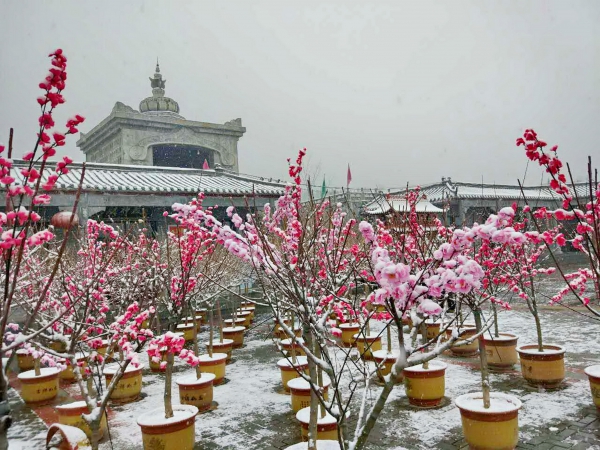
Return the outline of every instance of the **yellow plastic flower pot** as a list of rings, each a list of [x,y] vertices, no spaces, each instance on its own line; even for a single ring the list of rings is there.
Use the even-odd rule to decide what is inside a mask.
[[[322,418],[319,410],[317,421],[317,439],[324,440],[338,440],[338,425],[336,419],[326,412]],[[308,438],[308,431],[310,419],[310,407],[306,407],[297,412],[296,417],[300,423],[302,440],[307,442]]]
[[[190,342],[194,340],[195,324],[191,322],[190,323],[186,323],[178,324],[176,328],[177,328],[177,332],[183,333],[183,336],[186,342]]]
[[[231,339],[233,342],[233,348],[240,348],[244,345],[244,340],[245,328],[242,326],[237,326],[235,327],[227,327],[223,328],[223,335],[224,339]]]
[[[296,339],[295,343],[293,339],[289,338],[281,340],[280,345],[281,343],[282,350],[286,352],[289,357],[292,353],[292,349],[294,349],[296,356],[306,356],[305,352],[300,345],[300,343],[304,343],[304,339],[300,337]]]
[[[249,312],[250,314],[250,323],[252,323],[255,317],[255,307],[253,306],[251,307],[243,307],[238,310],[241,312]]]
[[[281,373],[282,383],[285,391],[289,392],[288,382],[293,379],[297,378],[300,372],[307,373],[308,365],[306,356],[298,356],[296,359],[296,363],[293,365],[291,359],[284,358],[278,361],[277,365],[280,369]]]
[[[66,368],[59,373],[59,379],[66,382],[71,383],[75,381],[76,377],[71,364],[69,360],[66,360]],[[78,363],[80,363],[80,370],[83,377],[84,377],[85,370],[87,366],[87,356],[83,355],[77,358]]]
[[[288,385],[291,395],[291,402],[292,410],[296,413],[302,409],[310,406],[310,400],[311,390],[310,383],[304,379],[299,377],[288,381]],[[323,385],[322,387],[324,399],[328,400],[328,389],[331,383],[328,377],[323,373]]]
[[[58,377],[59,369],[54,367],[50,368],[40,368],[41,375],[36,376],[34,370],[25,371],[19,374],[18,378],[21,384],[21,398],[29,405],[44,405],[52,402],[58,393],[59,381]]]
[[[175,380],[175,381],[179,388],[180,403],[197,407],[199,411],[206,411],[210,409],[213,399],[213,383],[215,379],[215,375],[212,373],[202,373],[201,378],[197,379],[195,374]]]
[[[473,356],[478,354],[479,348],[478,340],[476,339],[471,342],[472,343],[462,345],[458,345],[471,338],[477,334],[477,329],[473,326],[463,326],[460,331],[458,340],[455,343],[450,349],[452,355],[462,357],[466,357]],[[450,338],[452,334],[452,329],[448,328],[446,332],[447,337]]]
[[[213,352],[218,353],[223,353],[227,354],[227,363],[231,362],[232,352],[234,341],[231,339],[223,339],[223,343],[218,340],[213,340]],[[209,343],[206,343],[207,352],[209,348]]]
[[[519,432],[518,423],[518,412],[521,407],[521,403],[516,397],[499,393],[491,393],[491,407],[486,410],[483,406],[482,393],[471,393],[459,396],[454,402],[460,411],[464,436],[471,449],[484,450],[504,450],[515,449],[518,443]]]
[[[516,350],[518,338],[516,335],[509,333],[499,333],[499,337],[490,336],[484,333],[483,340],[487,357],[488,366],[492,369],[499,370],[504,370],[511,369],[518,361],[518,355]]]
[[[205,308],[198,308],[200,309],[196,309],[195,312],[196,317],[200,316],[203,324],[207,323],[207,309]]]
[[[135,367],[131,364],[129,364],[110,396],[111,400],[116,403],[127,403],[137,400],[141,392],[142,386],[142,374],[143,366]],[[118,369],[118,365],[113,365],[105,367],[104,372],[106,387],[109,386]]]
[[[48,344],[48,348],[60,353],[64,353],[67,349],[66,343],[62,341],[58,340],[53,340]]]
[[[153,358],[149,357],[149,365],[151,372],[156,373],[162,373],[166,372],[166,364],[161,367],[161,363],[166,363],[167,359],[167,356],[166,352],[161,352],[161,360],[158,362],[154,362]]]
[[[289,338],[291,337],[290,333],[288,333],[282,329],[279,332],[280,339],[284,340]],[[296,337],[300,338],[302,335],[302,327],[296,327],[293,329],[293,333]]]
[[[433,321],[429,319],[425,321],[426,329],[426,340],[429,341],[436,340],[438,337],[440,333],[440,329],[441,323],[437,321]]]
[[[105,357],[106,357],[109,345],[109,343],[107,340],[103,340],[101,345],[96,349],[96,351],[100,356]]]
[[[521,371],[524,378],[529,384],[551,389],[560,386],[565,377],[565,371],[564,360],[565,348],[558,345],[543,345],[544,352],[539,352],[536,344],[522,345],[516,349],[519,354],[521,365]]]
[[[588,377],[593,401],[596,407],[600,410],[600,365],[595,365],[586,368],[585,372]]]
[[[393,351],[389,354],[387,350],[379,350],[374,352],[373,353],[373,359],[377,366],[377,375],[380,381],[384,381],[384,377],[391,373],[392,366],[394,365],[398,357],[398,351]],[[396,377],[396,383],[403,383],[403,375],[401,371]]]
[[[86,421],[82,419],[82,414],[88,414],[90,413],[89,409],[84,401],[78,401],[67,404],[55,406],[58,417],[58,421],[60,424],[72,426],[81,429],[91,440],[92,434],[91,429]],[[104,435],[107,429],[107,425],[106,414],[104,414],[100,422],[100,439]]]
[[[16,353],[18,365],[20,372],[27,371],[33,369],[35,365],[35,361],[32,355],[28,354],[26,349],[19,349]]]
[[[360,330],[362,326],[358,323],[343,323],[338,326],[342,330],[341,342],[342,346],[347,347],[354,347],[357,345],[354,337]]]
[[[216,386],[223,383],[225,379],[226,367],[226,363],[227,355],[223,353],[213,353],[212,359],[208,354],[199,356],[199,364],[203,373],[211,373],[215,375],[215,379],[213,381],[213,385]]]
[[[285,339],[287,336],[283,329],[281,327],[277,320],[277,318],[273,318],[274,324],[275,322],[274,334],[276,338],[281,339]],[[288,319],[284,319],[283,322],[286,326],[290,327],[292,322]]]
[[[252,317],[252,313],[248,311],[238,311],[236,314],[237,319],[236,324],[238,320],[243,320],[240,325],[245,327],[247,330],[251,325]]]
[[[152,410],[144,414],[138,418],[137,423],[141,427],[143,444],[144,450],[193,450],[195,443],[195,418],[199,410],[194,405],[173,405],[174,417],[167,419],[164,418],[165,413],[163,408]]]
[[[233,318],[223,320],[223,322],[224,326],[229,328],[238,327],[242,327],[246,328],[244,325],[247,319],[238,317],[234,320]]]
[[[199,315],[196,315],[193,317],[190,316],[183,319],[183,323],[188,324],[195,324],[196,330],[196,332],[200,332],[202,323],[203,323],[203,316]]]
[[[367,336],[363,334],[355,334],[353,337],[356,343],[357,348],[361,358],[368,361],[373,360],[373,352],[377,351],[382,349],[381,335],[371,334]]]
[[[445,371],[447,367],[445,363],[438,361],[430,361],[428,369],[424,369],[422,365],[408,367],[404,369],[404,376],[405,390],[410,404],[421,407],[434,407],[439,405],[445,394]]]

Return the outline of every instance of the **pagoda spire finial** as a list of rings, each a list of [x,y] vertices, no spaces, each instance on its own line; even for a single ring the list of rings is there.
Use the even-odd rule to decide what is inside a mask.
[[[162,79],[162,75],[160,73],[160,69],[159,67],[158,56],[154,76],[149,78],[150,79],[153,95],[155,97],[160,97],[164,96],[164,92],[166,81]]]

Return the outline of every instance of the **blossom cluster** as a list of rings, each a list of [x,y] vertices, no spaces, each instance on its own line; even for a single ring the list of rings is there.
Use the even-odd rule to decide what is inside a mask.
[[[147,352],[150,359],[155,363],[160,364],[160,368],[164,369],[167,364],[164,357],[168,354],[179,356],[184,361],[191,366],[194,367],[199,364],[199,360],[193,351],[184,348],[185,340],[179,333],[168,332],[151,340],[148,347]]]

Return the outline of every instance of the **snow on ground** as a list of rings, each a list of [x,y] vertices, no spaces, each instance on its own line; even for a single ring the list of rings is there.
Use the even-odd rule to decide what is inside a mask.
[[[263,326],[249,332],[244,349],[234,350],[234,363],[227,366],[226,384],[214,388],[214,401],[218,402],[218,408],[197,418],[196,425],[197,449],[216,449],[247,450],[268,448],[272,444],[281,445],[282,441],[296,442],[299,438],[299,429],[291,412],[290,396],[282,394],[280,374],[275,362],[281,357],[272,341],[265,338],[268,332],[267,327]],[[476,366],[477,360],[459,358],[443,355],[439,357],[449,364],[446,374],[446,397],[441,407],[434,409],[415,409],[409,406],[402,385],[397,386],[392,393],[370,440],[375,448],[406,449],[435,448],[441,441],[460,436],[460,415],[452,400],[459,395],[480,390],[480,374]],[[491,375],[492,389],[518,396],[524,404],[519,417],[521,428],[521,439],[528,438],[562,421],[574,418],[581,406],[591,404],[588,381],[570,377],[564,388],[553,392],[538,391],[526,385],[515,366],[514,372]],[[567,350],[567,367],[579,369],[598,361],[600,338],[596,322],[581,319],[578,314],[561,310],[542,310],[542,322],[546,342],[564,345]],[[163,406],[164,375],[144,371],[143,398],[133,403],[112,407],[111,431],[112,445],[108,439],[101,446],[101,450],[116,449],[142,450],[141,432],[136,420],[140,413]],[[500,312],[501,331],[513,332],[520,336],[519,343],[534,343],[536,339],[533,318],[524,310]],[[27,421],[15,424],[11,431],[13,448],[26,450],[40,447],[25,444],[33,436],[41,437],[40,423],[29,417]],[[193,373],[192,369],[178,361],[174,378]],[[368,396],[373,402],[382,388],[374,382]],[[177,387],[173,384],[173,404],[179,404]],[[339,364],[344,355],[339,350],[334,353]],[[356,416],[358,401],[355,397],[352,413]],[[205,331],[199,341],[204,342]],[[146,362],[145,352],[142,360]]]

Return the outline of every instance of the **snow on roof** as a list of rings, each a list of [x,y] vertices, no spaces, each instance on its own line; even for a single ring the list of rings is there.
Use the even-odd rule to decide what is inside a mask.
[[[141,166],[134,166],[111,164],[87,163],[83,187],[83,192],[97,191],[105,193],[156,193],[161,194],[174,193],[195,194],[202,191],[207,195],[225,195],[232,196],[253,195],[272,196],[277,197],[283,194],[284,188],[284,183],[265,180],[264,178],[238,174],[221,169],[211,170],[188,169],[169,167]],[[76,191],[80,180],[82,168],[82,163],[74,163],[70,168],[69,173],[61,176],[56,185],[55,191]],[[22,161],[15,161],[12,176],[17,180],[23,179],[19,171],[25,165]],[[43,175],[42,183],[46,181],[52,170],[48,169]],[[50,167],[54,168],[54,162]]]
[[[519,184],[509,185],[493,184],[471,183],[467,183],[443,180],[441,183],[435,183],[420,187],[421,191],[429,202],[435,203],[439,203],[449,199],[489,199],[518,200],[523,198]],[[556,201],[561,200],[550,188],[547,184],[542,186],[523,186],[523,191],[528,200],[533,200]],[[589,189],[587,183],[578,183],[574,185],[578,196],[582,198],[589,198]],[[372,204],[386,202],[380,198],[370,203]]]
[[[421,193],[425,195],[429,201],[437,203],[449,198],[464,199],[513,199],[515,200],[522,199],[523,195],[518,184],[512,185],[502,185],[443,181],[443,182],[421,187]],[[548,185],[540,186],[523,186],[523,192],[528,200],[536,200],[555,201],[560,198],[550,189]],[[581,197],[588,197],[587,188],[587,183],[575,184],[576,193]]]
[[[388,198],[381,197],[374,200],[365,206],[365,213],[374,215],[379,214],[384,214],[392,210],[398,212],[404,212],[411,211],[407,201],[404,196],[392,196]],[[415,211],[418,213],[441,213],[444,211],[425,200],[420,200],[415,205]]]

